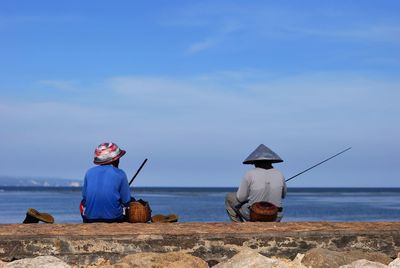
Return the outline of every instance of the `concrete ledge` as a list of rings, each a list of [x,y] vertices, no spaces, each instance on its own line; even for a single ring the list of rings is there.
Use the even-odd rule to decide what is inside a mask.
[[[102,223],[90,224],[0,224],[0,259],[4,261],[44,255],[52,255],[58,257],[71,264],[91,264],[101,257],[115,261],[130,253],[145,252],[161,252],[180,251],[197,256],[207,261],[215,260],[219,262],[233,256],[244,247],[256,249],[265,256],[278,256],[292,258],[298,253],[303,253],[310,249],[319,247],[328,249],[339,250],[357,249],[370,252],[382,252],[394,258],[400,250],[400,222],[285,222],[281,223],[171,223],[149,224],[106,224]]]

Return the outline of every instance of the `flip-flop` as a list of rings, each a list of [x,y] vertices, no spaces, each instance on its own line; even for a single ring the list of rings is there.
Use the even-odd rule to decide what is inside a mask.
[[[167,215],[157,214],[158,215],[154,215],[151,219],[152,222],[155,223],[162,222],[160,223],[177,222],[178,220],[178,218],[176,214],[171,214]]]
[[[46,223],[54,223],[54,219],[53,216],[47,213],[40,212],[35,209],[31,208],[30,207],[27,211],[27,213],[28,215],[33,217],[37,219]]]

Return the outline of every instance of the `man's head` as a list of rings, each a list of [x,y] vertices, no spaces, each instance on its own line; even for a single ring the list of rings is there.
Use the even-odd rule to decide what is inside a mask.
[[[271,161],[255,161],[253,162],[256,168],[270,169],[273,168],[272,163]]]
[[[114,143],[109,142],[111,143],[106,142],[108,143],[103,143],[98,146],[95,150],[94,159],[94,164],[101,165],[112,164],[118,168],[119,160],[126,152],[126,151],[121,149]]]

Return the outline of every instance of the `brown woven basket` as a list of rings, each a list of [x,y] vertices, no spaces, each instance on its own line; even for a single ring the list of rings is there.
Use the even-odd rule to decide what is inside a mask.
[[[141,200],[138,201],[130,202],[129,217],[129,222],[134,223],[145,223],[151,220],[151,210],[149,205],[148,202]]]
[[[271,222],[276,220],[277,219],[278,209],[274,204],[267,202],[256,202],[250,206],[250,221],[254,221]]]

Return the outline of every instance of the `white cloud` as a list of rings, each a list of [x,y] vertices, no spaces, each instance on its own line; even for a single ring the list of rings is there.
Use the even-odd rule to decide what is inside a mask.
[[[51,89],[71,91],[76,90],[80,87],[79,86],[77,83],[78,82],[67,80],[41,80],[37,82],[41,85],[51,88]]]
[[[186,79],[182,79],[159,77],[128,76],[126,77],[117,77],[109,79],[108,85],[116,92],[123,95],[123,99],[131,98],[133,103],[141,107],[146,106],[162,108],[171,108],[175,109],[188,108],[195,110],[211,107],[215,108],[224,107],[240,100],[238,96],[222,91],[218,90],[212,82],[194,77]]]
[[[230,171],[220,175],[222,180],[240,172],[240,166],[230,167],[260,142],[269,144],[289,159],[296,158],[311,147],[325,151],[335,151],[345,145],[361,148],[375,148],[379,154],[377,161],[384,162],[386,149],[399,147],[398,138],[400,131],[397,123],[400,112],[398,104],[400,82],[395,78],[339,73],[317,73],[286,77],[269,75],[263,71],[230,71],[183,78],[148,76],[123,76],[106,79],[101,92],[85,97],[85,93],[70,92],[78,99],[89,98],[84,106],[69,98],[67,102],[0,102],[1,140],[8,142],[2,148],[10,154],[0,157],[5,169],[1,172],[18,173],[14,159],[24,162],[25,169],[38,175],[51,175],[63,177],[81,173],[85,166],[90,164],[91,154],[94,146],[109,139],[130,150],[125,163],[136,162],[138,157],[148,156],[152,159],[154,184],[163,185],[164,178],[168,176],[184,183],[186,176],[212,177],[211,170],[218,170],[218,165],[226,165]],[[201,163],[201,167],[180,168],[180,174],[175,170],[189,155],[192,162]],[[50,168],[45,166],[40,170],[39,162],[50,163]],[[362,161],[371,161],[366,155]],[[101,97],[105,91],[108,97]]]
[[[343,38],[348,39],[348,38],[365,40],[379,42],[400,42],[400,26],[378,25],[371,25],[367,23],[362,26],[347,26],[346,28],[338,26],[326,28],[320,28],[317,26],[300,28],[294,27],[289,27],[288,30],[291,34],[295,33],[305,35],[325,37],[339,38]]]
[[[3,29],[8,29],[11,27],[21,26],[28,25],[44,23],[72,23],[81,22],[87,19],[79,15],[68,14],[60,14],[56,16],[52,16],[48,15],[45,16],[41,15],[32,15],[16,14],[14,15],[4,15],[0,16],[0,29],[5,28]]]
[[[221,41],[216,38],[211,39],[211,38],[204,41],[198,42],[190,45],[188,49],[186,50],[186,54],[193,54],[201,52],[209,49],[214,47],[218,45]]]
[[[306,6],[300,7],[295,5],[291,8],[272,4],[254,4],[244,5],[210,3],[206,6],[197,4],[176,9],[171,19],[166,19],[164,25],[171,27],[191,27],[194,33],[201,36],[204,31],[209,34],[189,46],[186,52],[190,54],[221,46],[233,32],[237,45],[244,41],[268,39],[268,40],[289,39],[297,40],[299,36],[317,36],[325,38],[335,38],[382,42],[398,43],[400,39],[400,20],[392,15],[372,14],[367,10],[344,9],[339,6],[328,8],[324,4],[318,5],[311,9]]]
[[[192,44],[186,49],[185,53],[188,54],[194,54],[207,50],[211,49],[220,45],[223,43],[231,36],[238,33],[242,28],[242,26],[238,24],[232,22],[228,23],[224,22],[221,26],[217,27],[219,28],[212,31],[217,33],[213,34],[215,35],[205,38],[205,40],[196,42]]]
[[[358,95],[358,100],[366,103],[372,98],[379,102],[391,96],[396,96],[399,82],[393,79],[387,81],[385,77],[379,78],[372,78],[359,74],[350,74],[343,72],[324,72],[304,74],[293,76],[274,76],[264,72],[251,71],[239,72],[228,71],[219,73],[201,75],[184,79],[145,76],[131,76],[110,78],[107,84],[117,93],[136,100],[141,104],[154,104],[167,107],[189,106],[195,108],[201,105],[227,108],[234,104],[246,108],[266,102],[271,101],[267,106],[274,109],[278,108],[281,103],[296,105],[302,102],[312,107],[317,107],[343,105],[351,106],[354,101],[353,97]]]

